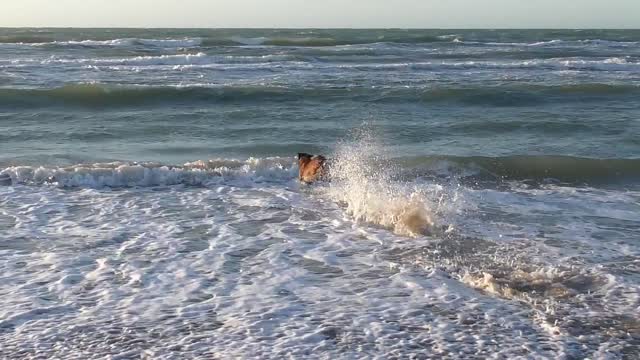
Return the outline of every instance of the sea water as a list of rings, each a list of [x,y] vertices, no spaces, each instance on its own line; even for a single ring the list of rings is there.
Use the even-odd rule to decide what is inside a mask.
[[[498,358],[635,359],[640,351],[640,34],[637,30],[271,30],[1,29],[0,34],[0,357],[86,359],[280,358],[341,359],[370,358]],[[297,152],[322,153],[330,159],[331,181],[307,186],[297,182]]]

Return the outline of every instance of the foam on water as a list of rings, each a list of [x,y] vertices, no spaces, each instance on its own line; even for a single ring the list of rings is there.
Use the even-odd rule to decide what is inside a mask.
[[[419,70],[435,70],[439,71],[461,69],[544,69],[563,70],[570,69],[579,70],[624,71],[632,72],[640,70],[640,64],[628,57],[611,57],[599,59],[572,57],[562,57],[547,59],[530,59],[514,61],[433,61],[423,61],[387,63],[345,63],[341,62],[333,63],[318,62],[312,57],[298,57],[292,55],[246,56],[213,56],[203,52],[186,54],[140,56],[125,58],[80,58],[72,59],[54,56],[44,59],[32,59],[26,58],[11,61],[11,65],[18,66],[29,64],[49,65],[54,64],[76,64],[100,66],[159,66],[176,65],[189,66],[195,68],[219,67],[223,69],[245,69],[235,64],[269,65],[274,67],[276,62],[288,69],[352,69],[375,70],[400,70],[404,69]]]
[[[157,56],[139,56],[127,58],[111,58],[107,59],[101,58],[93,59],[89,58],[85,59],[73,59],[53,57],[43,60],[36,60],[43,64],[66,63],[100,65],[122,65],[149,66],[199,64],[210,64],[213,59],[202,52],[190,54],[161,55]],[[30,61],[22,59],[21,61]]]
[[[439,270],[422,271],[401,266],[391,272],[387,251],[378,244],[399,241],[385,231],[356,227],[341,218],[341,209],[310,194],[269,184],[244,187],[227,181],[216,188],[151,191],[142,190],[118,192],[89,190],[76,192],[44,187],[35,192],[28,187],[2,188],[2,208],[14,222],[11,239],[29,238],[28,243],[11,242],[1,255],[9,261],[1,262],[4,286],[12,287],[12,297],[2,297],[2,339],[6,355],[25,356],[39,352],[70,358],[108,354],[125,357],[144,355],[162,359],[177,356],[255,356],[267,358],[310,356],[341,358],[376,356],[467,354],[512,354],[522,343],[541,354],[558,354],[568,349],[528,319],[517,306],[472,291]],[[24,246],[35,246],[37,251],[23,252],[12,250]],[[39,244],[31,235],[48,240]],[[42,214],[50,214],[44,224]],[[35,334],[37,342],[27,342]],[[550,343],[544,347],[538,339]]]
[[[11,46],[49,47],[47,46],[70,47],[84,46],[89,47],[122,47],[143,46],[169,48],[196,47],[202,45],[202,38],[164,39],[125,38],[118,38],[120,39],[98,40],[94,40],[90,39],[82,40],[54,41],[46,42],[31,42],[27,43],[23,42],[7,43],[0,43],[0,45]]]
[[[568,47],[581,47],[585,45],[589,45],[617,47],[629,47],[637,45],[639,42],[631,41],[617,41],[597,39],[568,40],[556,39],[546,41],[524,42],[492,42],[472,41],[462,40],[456,37],[451,42],[462,44],[474,45],[518,47],[561,47],[559,46]]]
[[[210,185],[228,178],[244,178],[248,181],[270,181],[289,180],[294,178],[296,170],[292,158],[250,158],[246,160],[238,160],[226,159],[190,162],[180,166],[172,166],[150,163],[129,163],[121,162],[84,164],[65,167],[53,167],[13,166],[0,170],[3,181],[18,184],[47,184],[65,187],[87,187],[91,188],[114,187],[143,187],[165,185]]]
[[[92,40],[70,41],[59,41],[47,43],[39,43],[29,44],[32,46],[46,46],[50,45],[63,46],[130,46],[135,43],[134,39],[114,39],[110,40]]]
[[[471,61],[457,62],[445,61],[433,62],[435,61],[405,63],[379,64],[374,63],[364,64],[338,64],[333,66],[344,69],[353,68],[359,69],[380,70],[408,69],[417,70],[436,70],[459,69],[539,69],[566,70],[566,69],[585,70],[618,71],[640,71],[640,63],[629,60],[623,57],[615,57],[595,60],[575,58],[560,58],[527,60],[494,62],[496,61]]]
[[[2,171],[13,183],[0,189],[0,284],[10,296],[0,297],[0,340],[8,357],[28,357],[39,353],[68,358],[103,356],[170,358],[177,357],[316,357],[320,358],[405,357],[516,357],[531,354],[542,357],[615,357],[633,354],[640,338],[640,322],[633,315],[640,303],[640,289],[628,274],[633,271],[633,244],[623,253],[610,247],[607,265],[595,268],[587,263],[595,243],[584,237],[580,252],[560,256],[536,239],[536,229],[518,228],[508,220],[521,213],[533,217],[555,209],[572,208],[576,216],[593,216],[586,208],[578,212],[576,194],[562,187],[497,189],[476,189],[399,177],[389,153],[367,129],[341,144],[332,157],[330,184],[298,185],[293,158],[196,161],[173,167],[155,164],[113,163],[65,167],[9,167]],[[601,194],[593,190],[577,190],[602,217],[626,222],[630,227],[636,220],[637,194]],[[571,233],[547,235],[563,248],[572,240]],[[453,230],[420,235],[434,225],[453,224]],[[41,186],[49,179],[59,186]],[[608,214],[605,205],[619,210]]]

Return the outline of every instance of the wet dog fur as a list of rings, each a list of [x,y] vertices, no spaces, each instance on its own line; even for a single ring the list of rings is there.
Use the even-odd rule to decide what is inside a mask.
[[[298,153],[297,157],[298,161],[299,169],[299,180],[305,183],[310,184],[316,181],[322,180],[326,180],[327,176],[327,160],[324,156],[320,155],[313,155],[306,153]]]

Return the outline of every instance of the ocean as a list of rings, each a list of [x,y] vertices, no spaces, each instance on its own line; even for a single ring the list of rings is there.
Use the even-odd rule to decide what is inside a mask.
[[[427,358],[638,359],[640,342],[640,30],[503,30],[25,29],[0,29],[0,358],[223,359],[423,359]],[[325,154],[330,160],[330,181],[307,185],[298,183],[296,153]]]

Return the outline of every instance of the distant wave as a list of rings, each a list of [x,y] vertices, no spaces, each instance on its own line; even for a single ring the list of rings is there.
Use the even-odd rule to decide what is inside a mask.
[[[19,45],[37,47],[123,47],[140,46],[153,47],[172,48],[195,47],[200,46],[203,40],[199,38],[165,39],[150,39],[124,38],[101,40],[88,39],[82,40],[68,40],[66,41],[52,40],[40,37],[26,37],[15,36],[0,38],[0,44]]]
[[[129,66],[133,67],[150,66],[180,66],[196,68],[200,67],[205,68],[236,69],[233,64],[263,64],[273,68],[277,66],[289,69],[349,69],[373,71],[414,70],[430,71],[475,69],[482,70],[523,69],[593,71],[617,71],[640,72],[640,63],[634,57],[603,57],[599,58],[589,57],[585,58],[573,57],[534,58],[519,60],[503,60],[433,61],[381,62],[371,62],[366,56],[345,59],[339,56],[329,61],[311,55],[297,54],[234,55],[210,55],[202,51],[189,53],[166,55],[152,55],[117,58],[72,58],[53,56],[44,59],[27,57],[13,60],[0,60],[0,66],[7,67],[59,64],[72,66],[77,65],[114,67]],[[258,68],[248,67],[240,69],[251,71]]]
[[[437,103],[459,103],[467,105],[513,106],[527,106],[538,105],[546,103],[583,101],[587,99],[594,102],[600,100],[609,100],[617,98],[623,98],[628,99],[640,95],[640,87],[632,85],[591,83],[579,84],[551,85],[508,85],[485,87],[441,87],[421,89],[391,89],[378,93],[375,102],[414,102]]]
[[[230,64],[244,64],[267,63],[281,62],[302,60],[305,58],[298,56],[285,54],[281,55],[274,54],[250,56],[212,55],[208,55],[203,52],[181,54],[148,56],[140,56],[121,58],[77,58],[73,59],[62,57],[52,57],[44,59],[38,59],[28,58],[12,61],[12,65],[31,64],[37,64],[44,65],[55,64],[76,65],[113,66],[174,66],[178,65],[191,66],[210,66]]]
[[[78,106],[119,106],[153,104],[173,104],[203,102],[260,101],[283,101],[301,99],[306,96],[322,96],[324,91],[258,86],[171,86],[152,87],[148,86],[111,86],[99,84],[74,84],[50,89],[0,89],[0,104],[6,105],[27,106],[73,105]]]
[[[50,40],[40,37],[10,37],[0,38],[0,44],[28,46],[71,47],[83,46],[88,47],[128,47],[139,46],[171,48],[229,46],[272,46],[295,47],[321,47],[381,43],[390,43],[409,44],[439,42],[449,42],[449,39],[428,36],[411,38],[386,38],[382,37],[353,39],[337,39],[329,37],[253,37],[231,36],[230,37],[212,38],[157,39],[145,39],[129,38],[102,40],[87,39],[62,41]]]
[[[326,36],[269,36],[249,37],[236,35],[213,37],[160,38],[159,39],[135,38],[57,40],[42,36],[24,35],[0,36],[0,44],[19,46],[29,46],[76,47],[80,46],[91,47],[131,47],[135,46],[173,48],[228,46],[272,46],[295,47],[322,47],[352,45],[361,45],[381,43],[398,44],[421,44],[436,43],[481,46],[541,47],[548,46],[583,46],[587,45],[613,47],[626,47],[638,45],[638,41],[619,41],[600,39],[584,39],[578,40],[558,39],[538,41],[520,42],[497,41],[476,39],[466,39],[461,35],[456,34],[438,35],[418,35],[384,34],[372,36],[340,36],[336,37]]]
[[[556,39],[550,40],[530,42],[505,42],[485,41],[463,40],[460,38],[456,38],[452,40],[455,43],[466,45],[495,46],[524,47],[547,47],[552,46],[556,47],[571,46],[595,45],[613,47],[625,47],[638,45],[640,42],[632,41],[619,41],[595,39],[571,40]]]
[[[184,54],[149,56],[140,56],[124,58],[97,58],[99,59],[85,58],[73,59],[52,57],[48,59],[40,60],[40,63],[44,65],[55,63],[68,64],[93,65],[122,65],[139,66],[162,65],[206,64],[212,62],[212,58],[207,56],[205,53],[199,52],[200,53]]]
[[[133,39],[115,39],[111,40],[92,40],[70,41],[58,41],[39,43],[32,43],[31,46],[61,46],[59,47],[68,46],[83,46],[90,47],[107,46],[111,47],[120,46],[130,46],[135,43]]]
[[[533,85],[510,86],[455,88],[443,88],[427,90],[421,94],[421,100],[428,102],[455,101],[470,104],[483,104],[503,106],[533,105],[545,102],[580,101],[587,97],[594,101],[601,97],[609,99],[613,96],[635,95],[640,94],[640,87],[631,85],[587,83],[585,84],[572,84],[552,86]]]
[[[0,105],[9,106],[123,106],[153,104],[157,105],[229,102],[297,101],[302,100],[329,101],[342,100],[350,98],[364,101],[397,103],[410,102],[456,102],[468,104],[481,104],[499,106],[510,106],[533,105],[545,102],[563,102],[605,99],[609,101],[612,97],[631,96],[640,96],[640,87],[632,85],[592,83],[594,84],[573,84],[554,86],[526,85],[485,87],[391,88],[350,87],[286,87],[258,85],[228,85],[202,84],[186,86],[116,86],[101,84],[72,84],[56,88],[38,89],[0,88]]]
[[[403,37],[395,35],[380,36],[372,37],[336,38],[328,37],[260,37],[250,38],[234,36],[228,39],[236,44],[245,45],[283,46],[306,47],[320,47],[349,45],[360,45],[382,43],[413,44],[428,43],[446,43],[451,41],[451,38],[447,36],[413,36]],[[216,45],[218,40],[212,39],[206,39],[203,44]]]
[[[10,166],[0,170],[0,183],[6,185],[17,184],[44,185],[48,184],[69,187],[119,187],[173,185],[207,185],[216,184],[221,181],[242,179],[261,182],[268,181],[280,182],[294,180],[297,174],[297,166],[293,157],[263,157],[244,160],[228,159],[217,159],[191,162],[181,165],[169,165],[157,163],[144,163],[122,162],[83,164],[63,167],[33,166]],[[547,155],[529,155],[497,157],[432,155],[427,156],[400,158],[393,159],[393,169],[400,172],[394,176],[400,176],[410,181],[418,177],[431,175],[442,176],[453,176],[475,179],[533,181],[537,182],[554,181],[574,184],[617,183],[640,180],[640,159],[601,159]]]
[[[178,47],[176,48],[185,47],[194,47],[202,45],[203,39],[201,38],[185,38],[183,39],[138,39],[134,40],[134,43],[148,46],[167,47]]]
[[[432,70],[479,69],[523,69],[568,70],[615,71],[640,71],[640,63],[627,60],[626,58],[620,57],[612,57],[604,59],[560,58],[540,59],[531,59],[515,61],[457,61],[457,62],[445,61],[410,62],[406,63],[366,64],[340,64],[335,66],[341,68],[349,68],[373,70],[391,70],[404,68],[414,70]]]

